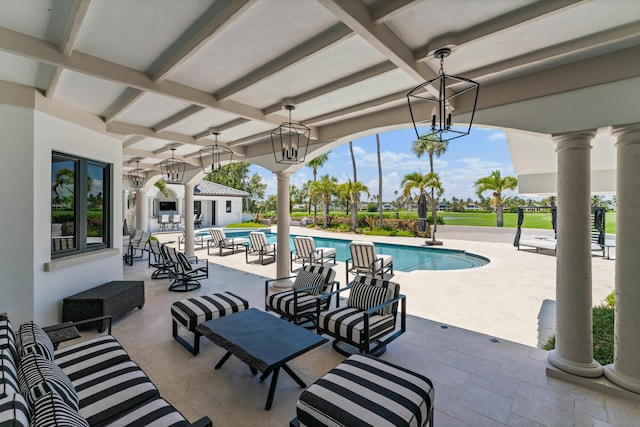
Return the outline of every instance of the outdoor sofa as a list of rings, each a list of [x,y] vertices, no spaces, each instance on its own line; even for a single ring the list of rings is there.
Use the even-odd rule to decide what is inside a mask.
[[[57,426],[62,425],[85,426],[130,426],[153,425],[192,426],[204,427],[213,425],[209,417],[204,417],[192,424],[168,402],[161,397],[158,390],[141,368],[133,361],[115,338],[111,334],[89,339],[56,351],[46,331],[32,322],[23,323],[15,332],[9,318],[0,314],[0,425],[23,426]]]

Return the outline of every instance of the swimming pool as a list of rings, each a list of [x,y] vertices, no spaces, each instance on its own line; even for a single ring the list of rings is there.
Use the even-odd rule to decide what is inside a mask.
[[[491,262],[487,258],[461,250],[403,245],[375,242],[376,252],[378,253],[392,256],[395,270],[407,272],[418,270],[451,270],[475,268],[485,265]],[[350,257],[349,244],[351,240],[321,237],[313,236],[316,247],[330,247],[336,249],[336,259],[343,262]],[[226,237],[248,237],[248,230],[225,230]],[[263,230],[271,244],[277,241],[277,235],[269,230]],[[289,246],[293,248],[293,241]],[[290,235],[292,239],[296,235]]]

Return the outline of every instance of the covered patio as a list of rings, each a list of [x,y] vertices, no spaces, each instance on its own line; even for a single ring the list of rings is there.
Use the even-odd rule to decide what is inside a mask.
[[[289,176],[312,158],[360,136],[412,126],[405,96],[411,89],[437,76],[440,63],[434,56],[436,49],[451,48],[443,68],[450,74],[464,76],[481,83],[473,125],[506,130],[513,160],[525,191],[557,194],[559,202],[557,259],[547,267],[554,271],[557,347],[547,358],[554,368],[547,371],[580,382],[609,381],[634,396],[640,393],[640,289],[637,285],[639,272],[640,210],[640,111],[637,107],[640,83],[640,3],[628,0],[491,2],[400,0],[394,2],[371,0],[257,0],[157,1],[13,0],[0,3],[0,127],[3,131],[0,190],[5,200],[0,229],[3,244],[0,263],[5,278],[1,286],[0,312],[6,312],[18,323],[31,319],[46,325],[60,320],[62,298],[104,282],[123,279],[121,232],[129,186],[126,173],[138,165],[152,177],[137,192],[141,199],[159,176],[162,162],[175,157],[186,163],[184,218],[193,218],[193,189],[203,176],[198,159],[199,149],[213,144],[217,132],[220,145],[232,150],[235,159],[263,166],[275,174],[278,181],[278,256],[273,277],[289,274]],[[62,256],[51,251],[53,157],[101,164],[105,222],[98,250],[92,250],[85,223],[78,226],[74,249]],[[616,361],[602,368],[592,357],[591,314],[596,276],[589,246],[589,198],[594,191],[617,194],[617,229],[615,270],[616,310]],[[300,151],[300,163],[278,164],[270,137],[273,130],[288,119],[285,105],[295,105],[291,119],[308,127],[311,138],[306,156]],[[462,95],[451,106],[454,126],[470,123],[474,98]],[[193,223],[186,221],[186,253],[193,254]],[[430,122],[430,111],[420,111],[419,125]],[[530,151],[549,154],[531,160]],[[546,363],[540,361],[538,374],[544,374]]]

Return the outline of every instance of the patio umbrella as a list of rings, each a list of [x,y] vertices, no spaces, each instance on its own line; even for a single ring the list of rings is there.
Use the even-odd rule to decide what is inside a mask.
[[[426,220],[427,214],[427,203],[425,195],[423,191],[420,195],[418,206],[418,231],[423,232],[426,230],[426,226],[427,222]]]
[[[518,208],[517,227],[516,235],[515,236],[513,245],[517,247],[519,245],[519,241],[521,236],[521,227],[523,222],[524,216],[524,209],[520,208]]]

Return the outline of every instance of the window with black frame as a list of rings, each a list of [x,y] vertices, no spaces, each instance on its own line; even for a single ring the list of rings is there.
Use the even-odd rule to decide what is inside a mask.
[[[109,228],[111,215],[110,207],[111,195],[111,165],[109,164],[53,151],[52,156],[51,181],[51,257],[56,258],[91,251],[108,247],[110,242],[110,232]]]
[[[229,213],[232,211],[232,202],[229,200],[227,200],[226,203],[226,212]]]

